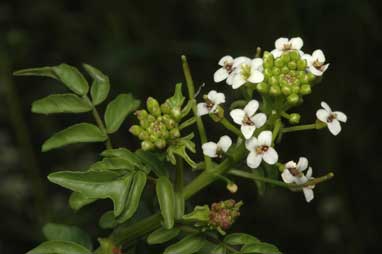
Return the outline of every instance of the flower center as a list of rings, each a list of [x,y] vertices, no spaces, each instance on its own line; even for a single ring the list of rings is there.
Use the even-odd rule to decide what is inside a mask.
[[[242,75],[244,79],[248,79],[250,77],[251,73],[251,66],[248,64],[242,64],[241,67],[241,75]]]
[[[247,114],[244,116],[244,117],[243,121],[242,121],[244,125],[246,125],[253,126],[254,124],[254,123]]]
[[[286,51],[293,49],[292,48],[292,44],[290,43],[285,43],[283,46],[283,50]]]
[[[297,79],[289,74],[285,74],[287,75],[284,75],[284,80],[288,82],[290,84],[291,84]]]
[[[316,59],[313,63],[312,65],[317,69],[321,71],[323,70],[323,63],[322,63],[318,60]]]
[[[225,62],[224,65],[224,67],[228,73],[229,74],[231,74],[233,71],[233,63]]]
[[[261,146],[256,147],[256,153],[258,154],[262,154],[268,151],[269,147],[270,146],[263,145]]]
[[[299,177],[303,174],[295,167],[291,167],[293,168],[287,168],[292,175],[296,177]]]
[[[214,102],[210,101],[212,100],[206,99],[205,103],[206,101],[206,106],[208,110],[212,110],[212,109],[214,106],[215,105]]]
[[[331,122],[337,118],[336,114],[333,113],[331,114],[327,117],[327,122],[331,123]]]

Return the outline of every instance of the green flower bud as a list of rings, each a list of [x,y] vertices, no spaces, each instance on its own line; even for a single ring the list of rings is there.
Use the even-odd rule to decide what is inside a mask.
[[[281,90],[284,95],[290,95],[291,94],[291,90],[290,86],[286,85],[284,86],[282,86]]]
[[[272,72],[272,74],[278,76],[281,72],[280,68],[276,67],[273,67]]]
[[[311,73],[309,73],[307,74],[308,78],[309,81],[313,81],[316,77]]]
[[[237,192],[238,188],[238,187],[235,183],[231,182],[232,183],[228,183],[226,186],[227,189],[233,194]]]
[[[168,115],[164,115],[163,118],[163,122],[167,128],[167,129],[171,129],[176,127],[176,123],[174,119],[173,119]]]
[[[148,112],[145,110],[139,110],[135,112],[135,114],[139,120],[143,120],[144,119],[148,116]]]
[[[171,139],[174,139],[180,137],[181,133],[180,135],[180,132],[178,128],[173,128],[172,130],[171,128],[169,135]]]
[[[267,81],[272,75],[272,71],[269,69],[264,69],[264,77]]]
[[[294,105],[298,103],[299,101],[299,96],[297,94],[293,93],[287,97],[287,100],[289,104]]]
[[[157,116],[157,117],[161,115],[161,110],[158,101],[152,97],[149,97],[146,102],[147,108],[148,110],[152,115]]]
[[[297,124],[299,123],[301,118],[300,114],[296,113],[292,113],[291,115],[290,113],[289,123],[293,124]]]
[[[286,66],[285,66],[281,68],[281,73],[286,74],[289,72],[289,68]]]
[[[268,93],[269,87],[269,85],[267,83],[263,82],[259,83],[258,83],[256,88],[260,93],[264,94]]]
[[[171,111],[171,116],[177,121],[182,120],[180,119],[181,117],[181,109],[179,108],[173,108]]]
[[[288,68],[291,70],[295,70],[297,67],[297,65],[295,61],[290,61],[288,64]]]
[[[269,90],[269,93],[274,96],[277,96],[281,94],[281,91],[279,86],[272,85]]]
[[[275,66],[280,68],[284,66],[284,62],[280,59],[282,58],[277,58],[274,62],[274,64]]]
[[[152,142],[148,141],[144,141],[142,142],[141,143],[141,148],[145,151],[152,150],[154,148],[154,144]]]
[[[171,108],[167,102],[166,102],[162,104],[161,105],[160,107],[163,114],[170,114],[171,110]]]
[[[289,86],[289,84],[287,80],[283,77],[280,76],[279,81],[279,83],[281,87],[285,86]]]
[[[307,95],[311,93],[311,86],[309,84],[305,84],[301,86],[300,90],[300,94],[305,95]]]
[[[295,77],[296,77],[297,73],[295,70],[290,70],[289,73],[290,76]]]
[[[155,143],[155,146],[159,149],[164,149],[166,146],[167,145],[165,140],[163,139],[157,139]]]
[[[301,71],[304,71],[306,68],[307,67],[306,60],[300,59],[297,61],[297,69]]]
[[[151,124],[151,123],[147,118],[145,119],[141,119],[140,122],[140,126],[144,128],[145,129],[147,129]]]
[[[268,51],[264,51],[263,56],[263,58],[264,60],[269,58],[273,59],[273,55]]]
[[[141,140],[145,140],[149,139],[149,135],[147,131],[143,131],[139,134],[138,138]]]
[[[273,86],[277,86],[279,83],[277,78],[273,76],[269,79],[269,82],[268,83]]]
[[[264,68],[272,68],[273,66],[273,56],[272,58],[270,57],[266,58],[264,58],[263,65]]]
[[[289,53],[289,57],[290,55],[291,60],[296,60],[300,59],[300,55],[298,51],[296,50],[291,51]]]
[[[129,132],[133,134],[135,136],[139,136],[142,131],[145,131],[141,128],[142,127],[138,125],[134,125],[129,128]]]
[[[299,87],[301,83],[302,82],[298,79],[295,79],[292,83],[293,86],[298,86]]]
[[[302,77],[299,77],[300,82],[303,83],[309,83],[309,76],[307,74],[303,74],[303,75],[300,76]]]
[[[300,87],[298,86],[292,85],[291,88],[292,93],[298,94],[300,91]]]
[[[286,63],[287,65],[290,60],[290,55],[289,54],[285,54],[285,53],[281,55],[280,58],[286,66]]]

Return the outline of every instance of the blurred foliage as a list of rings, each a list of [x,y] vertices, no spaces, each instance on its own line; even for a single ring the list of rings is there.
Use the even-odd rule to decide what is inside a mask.
[[[65,62],[78,66],[84,61],[99,68],[111,77],[112,93],[131,92],[141,99],[153,95],[162,100],[170,95],[174,84],[183,80],[180,62],[180,53],[188,55],[196,84],[207,83],[203,92],[220,87],[231,92],[228,86],[213,84],[212,75],[216,69],[218,59],[225,54],[238,55],[254,55],[257,45],[272,50],[274,40],[281,36],[302,36],[305,42],[304,51],[310,52],[317,48],[323,49],[331,65],[323,82],[299,109],[302,114],[302,122],[311,122],[321,100],[346,113],[350,118],[340,136],[333,138],[328,131],[308,132],[303,135],[285,135],[281,155],[284,160],[304,155],[310,158],[317,175],[332,170],[337,174],[335,180],[317,188],[317,198],[308,206],[301,196],[276,188],[259,197],[254,187],[239,181],[239,191],[234,197],[227,192],[224,196],[218,195],[225,188],[223,183],[207,188],[209,195],[199,194],[196,202],[205,203],[232,197],[243,200],[246,204],[234,229],[254,234],[263,240],[273,242],[287,253],[378,253],[382,233],[377,231],[381,227],[378,183],[382,180],[378,158],[380,133],[377,116],[380,105],[379,83],[382,78],[382,73],[379,69],[382,65],[381,7],[378,1],[346,0],[277,1],[243,0],[234,1],[214,0],[177,1],[173,0],[153,1],[126,1],[2,0],[0,4],[0,91],[1,98],[0,120],[0,253],[23,253],[43,238],[41,226],[47,222],[77,224],[95,236],[108,234],[98,228],[94,219],[112,206],[108,201],[75,213],[67,206],[68,192],[48,182],[45,176],[55,170],[84,168],[94,162],[101,147],[97,145],[79,145],[69,150],[40,153],[40,145],[49,135],[79,120],[64,116],[47,117],[30,114],[30,102],[54,92],[61,92],[62,88],[50,80],[12,77],[11,72],[16,69],[57,64]],[[129,134],[127,124],[112,138],[119,145],[126,145],[132,148],[138,147],[137,140]]]

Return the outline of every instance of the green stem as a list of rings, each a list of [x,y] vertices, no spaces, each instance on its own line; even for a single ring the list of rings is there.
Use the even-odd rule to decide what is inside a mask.
[[[196,122],[196,118],[194,117],[192,117],[183,122],[179,125],[179,130],[181,130],[189,126],[190,126]]]
[[[240,137],[242,136],[242,134],[240,130],[230,122],[224,117],[220,120],[220,123],[227,129],[232,132],[236,135]]]
[[[203,123],[200,117],[197,113],[197,108],[195,98],[195,92],[194,83],[191,74],[187,59],[185,55],[182,55],[181,60],[182,58],[182,65],[184,74],[186,81],[189,96],[189,100],[192,101],[192,108],[196,122],[200,138],[202,144],[207,143],[207,138],[205,128]],[[204,156],[204,159],[206,166],[207,169],[211,167],[211,160],[208,156]]]
[[[277,137],[279,133],[281,128],[282,128],[282,123],[280,119],[277,119],[275,123],[275,124],[272,134],[272,144],[276,138]]]
[[[184,178],[184,165],[183,160],[180,156],[176,156],[176,166],[175,183],[175,191],[181,193],[183,192]]]
[[[324,123],[314,123],[312,124],[300,125],[284,128],[281,129],[281,132],[284,133],[299,131],[309,130],[316,129],[320,129],[326,126]]]

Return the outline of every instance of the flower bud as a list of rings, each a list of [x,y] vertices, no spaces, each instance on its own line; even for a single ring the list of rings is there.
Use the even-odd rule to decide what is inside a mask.
[[[272,70],[272,74],[276,76],[280,75],[281,71],[281,69],[277,67],[273,67]]]
[[[270,79],[268,78],[272,77],[272,73],[271,69],[264,69],[264,78],[266,79]]]
[[[280,87],[276,85],[272,85],[269,90],[269,93],[274,96],[277,96],[281,94],[281,92]]]
[[[287,100],[289,104],[294,105],[298,103],[299,101],[299,96],[297,94],[293,93],[287,97]]]
[[[303,95],[307,95],[311,93],[311,86],[309,84],[305,84],[301,86],[300,90],[300,94]]]
[[[282,54],[280,58],[283,62],[284,64],[288,64],[288,63],[290,60],[290,55],[288,54]]]
[[[301,71],[304,71],[307,67],[307,65],[306,60],[300,59],[297,61],[297,69]]]
[[[315,78],[315,77],[312,73],[308,73],[308,75],[307,73],[308,79],[310,82],[314,80]]]
[[[277,58],[274,62],[274,64],[275,66],[280,68],[284,66],[284,63],[281,58]]]
[[[270,77],[270,78],[268,82],[271,86],[278,86],[278,82],[279,83],[277,78],[274,76]]]
[[[161,110],[158,101],[152,97],[149,97],[146,103],[148,111],[153,115],[158,117],[159,116],[161,115]]]
[[[288,64],[289,71],[290,70],[295,70],[297,67],[297,65],[295,61],[290,61]]]
[[[291,115],[290,113],[289,122],[289,123],[293,124],[297,124],[299,123],[301,118],[300,114],[296,113],[292,113]]]
[[[284,86],[282,86],[281,91],[284,95],[290,95],[291,94],[291,90],[290,86],[286,85]]]
[[[228,183],[226,187],[231,193],[236,193],[238,189],[238,187],[235,183],[231,182],[232,183]]]
[[[180,108],[173,108],[171,111],[171,116],[177,121],[179,121],[181,116],[181,112]]]
[[[167,102],[166,102],[162,104],[161,105],[160,107],[163,114],[170,114],[171,110],[171,108]]]
[[[181,133],[180,135],[180,132],[178,128],[174,128],[170,130],[169,136],[172,140],[173,139],[180,137]]]
[[[298,51],[294,50],[292,51],[290,51],[289,54],[291,60],[296,60],[300,59],[300,56]]]
[[[146,131],[142,131],[139,135],[138,138],[141,140],[145,140],[149,139],[149,135]]]
[[[166,146],[167,145],[165,140],[163,139],[157,139],[155,143],[155,146],[159,149],[164,149]]]
[[[281,73],[283,74],[287,74],[289,72],[289,68],[286,66],[285,66],[281,68]]]
[[[166,115],[163,116],[163,122],[168,129],[172,129],[176,127],[176,123],[175,120],[173,120],[170,116],[166,114]]]
[[[142,131],[145,131],[141,128],[142,127],[138,125],[134,125],[129,128],[129,132],[133,134],[135,136],[139,136]]]
[[[135,112],[135,114],[139,120],[143,120],[144,119],[148,116],[148,112],[145,110],[139,110]]]
[[[260,93],[264,94],[268,93],[269,87],[269,85],[267,83],[263,82],[259,83],[258,83],[256,87],[256,88]]]
[[[154,148],[154,144],[152,142],[148,141],[142,141],[141,144],[141,148],[145,151],[146,151],[150,150]]]
[[[292,86],[291,87],[292,93],[298,94],[300,90],[300,87],[298,85],[294,85]]]

